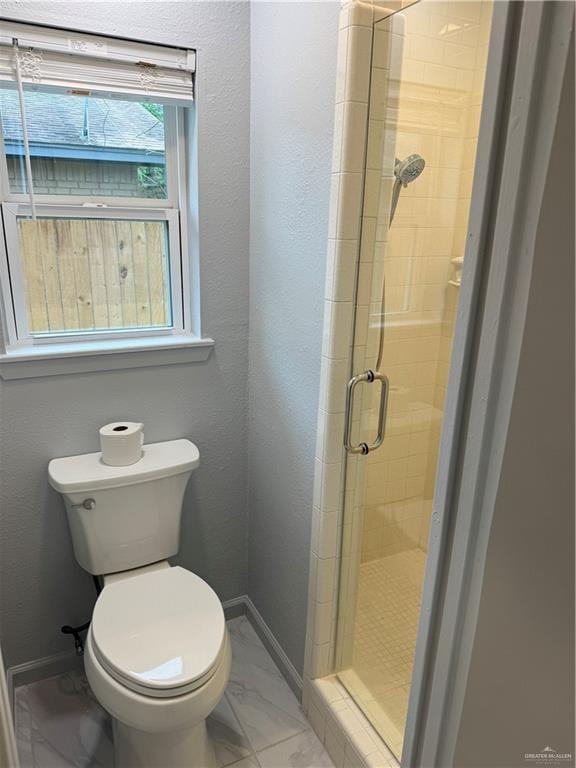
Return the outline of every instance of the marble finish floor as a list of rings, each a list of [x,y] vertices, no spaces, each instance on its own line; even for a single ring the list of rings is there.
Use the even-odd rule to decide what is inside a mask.
[[[312,730],[297,700],[246,618],[241,616],[228,622],[232,643],[233,660],[231,678],[224,697],[208,721],[208,729],[213,740],[220,768],[333,768],[333,764]],[[83,674],[68,673],[16,688],[15,693],[15,725],[21,768],[114,768],[111,720],[94,697]]]

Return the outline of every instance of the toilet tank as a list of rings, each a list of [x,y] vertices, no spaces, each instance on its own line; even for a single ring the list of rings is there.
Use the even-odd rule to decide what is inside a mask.
[[[179,548],[181,515],[184,492],[191,473],[199,465],[199,451],[193,443],[184,439],[144,445],[142,458],[134,465],[118,467],[103,464],[100,452],[51,460],[48,469],[50,485],[62,494],[64,498],[76,559],[85,570],[96,575],[108,574],[135,568],[165,559],[176,554]]]

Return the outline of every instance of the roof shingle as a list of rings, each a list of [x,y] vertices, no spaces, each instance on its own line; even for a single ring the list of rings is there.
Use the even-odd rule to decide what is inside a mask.
[[[33,143],[96,148],[115,148],[164,153],[164,124],[138,102],[134,102],[28,91],[25,95],[29,143]],[[4,139],[10,141],[22,141],[21,119],[17,91],[0,89],[0,116]],[[87,116],[88,136],[84,139],[83,132]]]

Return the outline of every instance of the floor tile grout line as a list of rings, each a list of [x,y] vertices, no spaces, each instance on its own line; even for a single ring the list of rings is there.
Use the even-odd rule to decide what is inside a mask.
[[[312,727],[302,708],[300,703],[281,673],[277,666],[246,616],[236,618],[239,625],[245,622],[252,632],[257,645],[270,659],[272,669],[278,673],[283,682],[284,682],[291,697],[293,697],[302,716],[305,722],[305,726],[301,729],[295,731],[289,735],[282,738],[260,749],[257,749],[250,738],[242,722],[241,712],[236,707],[236,703],[233,697],[226,690],[224,694],[254,754],[256,755],[291,738],[292,738],[308,731],[313,731]]]
[[[234,700],[226,689],[224,696],[230,706],[243,734],[251,748],[253,754],[255,755],[281,743],[308,731],[313,731],[312,727],[301,707],[299,703],[298,705],[307,724],[300,730],[295,731],[289,735],[282,738],[266,746],[259,749],[256,749],[245,728],[242,722],[240,713],[236,709]]]
[[[307,727],[300,731],[277,741],[257,751],[256,754],[257,755],[290,740],[301,736],[305,733],[311,732],[315,735],[314,731],[310,724]]]
[[[244,761],[249,760],[256,763],[257,768],[261,768],[260,764],[257,758],[257,753],[252,753],[234,762],[222,767],[223,768],[233,768],[238,765]]]
[[[243,762],[243,761],[250,760],[256,764],[257,768],[261,768],[261,765],[257,758],[256,752],[252,754],[224,767],[226,768],[233,768]]]
[[[252,756],[256,757],[256,751],[248,734],[234,706],[232,699],[229,694],[226,687],[223,697],[229,705],[244,738],[249,746],[251,751],[250,755],[243,759],[247,759]],[[234,766],[234,763],[230,764]]]

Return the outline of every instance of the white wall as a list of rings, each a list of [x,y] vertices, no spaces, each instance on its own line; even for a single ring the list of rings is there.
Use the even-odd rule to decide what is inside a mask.
[[[531,764],[523,756],[549,746],[560,752],[574,752],[574,305],[574,51],[569,59],[538,231],[528,309],[514,401],[489,543],[477,626],[454,762],[456,768],[519,768]]]
[[[249,396],[249,552],[248,575],[249,594],[295,666],[302,671],[304,650],[315,438],[316,433],[331,162],[339,4],[335,2],[315,3],[257,2],[252,4],[251,55],[252,62],[251,145],[250,349]]]
[[[94,597],[91,579],[74,561],[61,499],[47,487],[46,464],[53,457],[98,450],[97,427],[118,417],[144,421],[149,442],[187,435],[199,445],[202,465],[195,473],[186,496],[180,562],[206,578],[223,600],[245,592],[246,552],[245,532],[246,466],[246,390],[248,343],[249,117],[250,81],[249,45],[250,11],[248,3],[218,2],[55,2],[4,0],[1,11],[5,17],[189,47],[198,48],[198,77],[201,269],[203,330],[217,341],[215,351],[206,363],[6,382],[2,382],[0,441],[0,609],[2,642],[8,666],[72,648],[70,641],[59,634],[61,624],[87,621]]]

